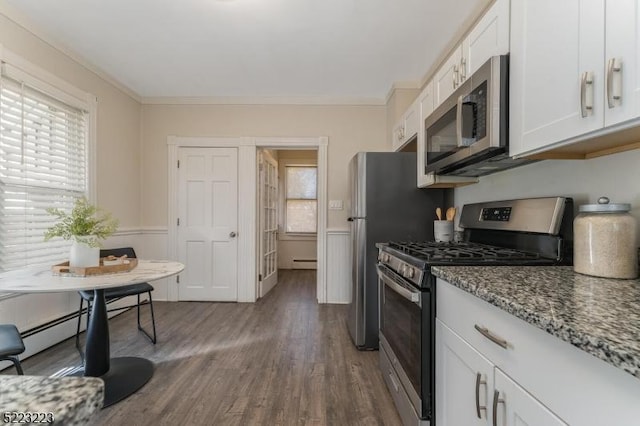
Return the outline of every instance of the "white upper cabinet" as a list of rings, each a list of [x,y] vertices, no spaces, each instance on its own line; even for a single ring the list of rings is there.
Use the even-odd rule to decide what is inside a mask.
[[[478,182],[477,178],[453,176],[439,176],[432,172],[426,174],[426,145],[424,135],[424,123],[426,118],[481,66],[493,56],[507,54],[509,50],[509,8],[510,0],[497,0],[485,13],[462,41],[440,67],[418,98],[420,113],[417,147],[418,187],[455,187]]]
[[[616,124],[640,116],[640,56],[638,52],[640,48],[640,3],[636,0],[610,0],[606,2],[605,72],[605,92],[606,96],[605,111],[605,126]]]
[[[425,132],[424,125],[425,119],[434,111],[434,86],[433,81],[430,81],[419,95],[417,100],[419,108],[418,138],[417,139],[417,186],[422,187],[428,185],[430,182],[426,179],[427,177],[425,171],[425,143],[424,136]]]
[[[510,0],[497,0],[485,13],[472,29],[464,40],[456,48],[439,69],[434,78],[435,107],[439,106],[446,99],[481,66],[492,56],[505,54],[509,53],[509,6]]]
[[[462,62],[462,47],[458,46],[445,62],[442,65],[436,73],[433,80],[434,84],[435,101],[434,108],[438,106],[450,96],[461,83],[460,78],[460,65]]]
[[[460,77],[462,82],[470,76],[492,56],[507,54],[509,51],[509,36],[510,4],[510,0],[497,0],[487,11],[474,27],[462,43],[462,55],[460,67],[461,71]]]
[[[510,89],[510,153],[517,156],[541,152],[589,135],[593,132],[640,116],[640,90],[638,80],[638,45],[640,41],[638,0],[512,0],[511,8]]]
[[[408,108],[394,128],[392,134],[392,150],[396,152],[400,150],[417,135],[419,123],[419,107],[418,100],[416,100]]]
[[[418,130],[419,114],[419,106],[416,100],[408,109],[403,116],[404,134],[405,142],[407,142],[414,138],[417,134]]]

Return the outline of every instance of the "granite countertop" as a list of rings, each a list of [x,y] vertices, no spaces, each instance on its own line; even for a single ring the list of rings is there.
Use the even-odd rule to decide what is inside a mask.
[[[431,270],[434,275],[531,324],[619,368],[640,379],[640,280],[623,280],[592,277],[575,273],[571,266],[434,266]]]
[[[60,378],[37,376],[0,375],[0,416],[7,412],[26,413],[42,413],[38,419],[42,423],[47,424],[50,418],[46,413],[53,413],[53,424],[68,425],[85,425],[95,423],[97,414],[103,406],[104,394],[104,383],[100,378],[77,377],[64,377]],[[0,417],[0,422],[4,422],[4,418]]]

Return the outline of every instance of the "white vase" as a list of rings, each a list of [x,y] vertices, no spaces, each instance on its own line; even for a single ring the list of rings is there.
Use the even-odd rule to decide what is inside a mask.
[[[99,255],[100,251],[99,247],[90,247],[87,243],[78,241],[74,239],[70,251],[70,255],[69,259],[70,267],[92,267],[99,266]]]

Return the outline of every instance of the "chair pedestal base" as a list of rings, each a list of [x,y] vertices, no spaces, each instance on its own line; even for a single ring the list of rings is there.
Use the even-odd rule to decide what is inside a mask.
[[[109,372],[99,377],[105,382],[105,395],[103,409],[122,400],[134,393],[148,382],[153,375],[154,369],[154,365],[150,360],[134,357],[122,357],[118,358],[111,358]],[[81,367],[74,370],[70,375],[75,376],[85,376],[84,368]]]

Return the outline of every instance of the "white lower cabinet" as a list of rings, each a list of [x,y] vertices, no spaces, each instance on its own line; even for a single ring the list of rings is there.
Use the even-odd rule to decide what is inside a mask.
[[[497,426],[566,426],[567,424],[550,411],[530,394],[501,371],[497,367],[494,371],[495,375],[495,386],[494,393],[492,397],[492,407],[495,407],[495,420],[492,419],[493,424]]]
[[[435,418],[437,426],[526,426],[552,426],[569,424],[573,426],[640,426],[640,379],[568,343],[441,279],[437,279],[436,286],[436,407]]]
[[[436,320],[436,424],[444,426],[459,426],[488,425],[490,392],[493,388],[493,365],[470,345],[462,339],[439,320]]]
[[[439,320],[437,320],[436,331],[436,421],[439,426],[469,426],[480,425],[503,426],[558,426],[567,425],[529,393],[500,370],[479,352]]]

